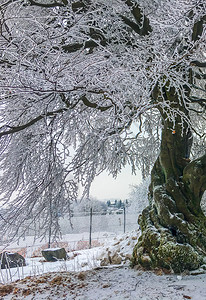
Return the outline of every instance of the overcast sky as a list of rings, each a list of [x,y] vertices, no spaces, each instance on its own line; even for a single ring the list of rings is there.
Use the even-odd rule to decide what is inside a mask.
[[[112,199],[119,199],[123,200],[127,199],[131,190],[131,185],[136,185],[140,183],[141,181],[141,173],[139,172],[135,175],[131,175],[131,168],[128,166],[122,170],[121,174],[118,175],[117,179],[114,179],[112,176],[105,173],[100,174],[94,181],[92,185],[91,191],[91,195],[99,200]]]

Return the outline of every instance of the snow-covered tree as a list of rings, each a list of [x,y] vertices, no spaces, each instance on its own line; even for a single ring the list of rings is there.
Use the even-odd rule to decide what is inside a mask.
[[[91,183],[95,176],[105,170],[116,176],[126,164],[130,164],[133,173],[139,167],[145,177],[149,173],[152,164],[149,205],[143,212],[139,220],[142,234],[134,250],[133,263],[142,265],[149,268],[164,267],[178,272],[185,269],[195,269],[202,263],[206,252],[206,218],[201,209],[200,202],[206,186],[205,123],[206,98],[205,93],[205,39],[206,3],[202,0],[24,0],[2,0],[0,6],[0,116],[1,168],[2,172],[0,190],[2,196],[1,227],[5,233],[23,230],[25,226],[39,222],[38,227],[47,230],[47,226],[52,226],[54,232],[59,231],[58,214],[69,212],[71,203],[76,199],[78,183],[84,187],[83,196],[87,196]]]
[[[129,188],[131,189],[129,196],[129,204],[128,213],[134,213],[134,211],[137,215],[137,216],[141,214],[141,213],[148,204],[148,192],[149,186],[151,179],[149,175],[148,177],[143,180],[142,182],[137,185],[133,185]]]
[[[99,214],[107,211],[107,206],[105,202],[97,200],[96,198],[90,197],[90,199],[83,199],[83,200],[76,203],[76,205],[74,205],[74,215],[78,214],[76,215],[90,214],[90,211],[92,208],[93,212]]]

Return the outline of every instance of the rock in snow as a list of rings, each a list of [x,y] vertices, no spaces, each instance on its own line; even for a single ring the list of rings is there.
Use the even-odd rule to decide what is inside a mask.
[[[0,255],[0,268],[2,269],[6,269],[25,266],[26,265],[24,257],[18,253],[12,253],[4,251]]]
[[[42,250],[42,254],[43,256],[46,260],[46,261],[50,262],[60,260],[66,260],[67,256],[67,254],[65,248],[50,248]]]

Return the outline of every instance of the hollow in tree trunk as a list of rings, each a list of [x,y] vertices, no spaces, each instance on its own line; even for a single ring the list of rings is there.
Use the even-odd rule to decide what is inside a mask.
[[[148,269],[161,268],[165,268],[178,273],[183,271],[196,269],[204,262],[206,255],[206,218],[201,209],[200,203],[204,192],[206,188],[206,155],[203,156],[191,162],[189,158],[192,141],[191,133],[187,122],[182,120],[181,113],[176,118],[175,123],[171,122],[162,111],[163,125],[161,147],[159,156],[154,165],[151,175],[151,182],[149,190],[149,206],[144,209],[138,220],[141,228],[142,234],[133,252],[133,264],[138,264]],[[184,107],[180,102],[174,90],[170,89],[167,93],[167,100],[177,106],[178,110],[186,115],[188,115]]]

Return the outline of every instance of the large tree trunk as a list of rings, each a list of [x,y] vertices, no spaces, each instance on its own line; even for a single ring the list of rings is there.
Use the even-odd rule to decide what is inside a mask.
[[[156,161],[152,171],[149,198],[150,205],[144,210],[139,218],[139,223],[141,228],[142,234],[133,252],[133,264],[138,264],[150,269],[157,268],[166,268],[177,273],[187,270],[192,270],[198,268],[203,262],[206,255],[206,218],[201,209],[200,202],[206,187],[206,155],[200,158],[190,162],[189,157],[192,140],[191,133],[187,122],[182,120],[181,113],[188,117],[187,112],[172,88],[167,93],[166,97],[175,108],[179,110],[179,115],[175,115],[175,124],[167,118],[166,112],[161,111],[163,119],[162,142],[159,156]]]

